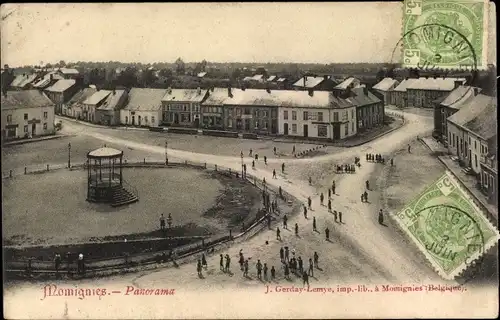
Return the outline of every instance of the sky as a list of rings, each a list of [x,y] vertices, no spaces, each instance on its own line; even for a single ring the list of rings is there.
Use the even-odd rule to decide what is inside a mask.
[[[13,67],[22,65],[59,62],[59,60],[72,61],[111,61],[152,63],[157,62],[173,62],[179,57],[188,62],[205,60],[216,62],[301,62],[326,63],[359,62],[390,62],[394,60],[392,53],[401,36],[402,2],[387,2],[339,3],[229,3],[111,4],[9,4],[1,6],[1,64],[8,64]]]

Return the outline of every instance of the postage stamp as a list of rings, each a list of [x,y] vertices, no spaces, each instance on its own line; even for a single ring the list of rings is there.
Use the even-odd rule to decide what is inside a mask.
[[[406,0],[404,4],[403,23],[403,42],[402,63],[404,67],[413,68],[423,68],[426,64],[445,69],[457,69],[470,68],[485,69],[487,65],[486,61],[488,29],[488,2],[484,0]]]
[[[498,231],[488,220],[477,205],[451,173],[447,172],[435,182],[427,187],[424,191],[394,217],[402,229],[409,235],[440,275],[445,279],[452,280],[468,267],[474,260],[478,259],[498,241],[499,235]]]

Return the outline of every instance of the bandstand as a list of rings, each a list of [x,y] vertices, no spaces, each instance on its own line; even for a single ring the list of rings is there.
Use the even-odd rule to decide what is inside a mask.
[[[104,147],[88,152],[87,157],[88,188],[87,196],[87,200],[91,202],[105,203],[109,203],[113,206],[118,206],[134,202],[138,200],[137,190],[124,181],[123,176],[123,151],[112,148]]]

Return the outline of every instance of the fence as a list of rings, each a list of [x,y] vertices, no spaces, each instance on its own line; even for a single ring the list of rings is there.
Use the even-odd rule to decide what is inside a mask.
[[[239,232],[233,234],[233,230],[224,235],[220,234],[205,238],[193,237],[193,242],[173,248],[171,253],[174,252],[177,259],[185,258],[197,253],[215,249],[238,239],[243,240],[253,236],[265,226],[264,222],[266,215],[259,211],[251,221]],[[272,191],[277,194],[277,190],[272,186],[264,184],[260,179],[253,175],[215,164],[212,169],[205,163],[187,161],[179,162],[173,162],[147,161],[144,157],[141,161],[128,161],[122,166],[130,167],[168,168],[182,166],[186,166],[209,171],[227,176],[243,179],[252,184],[261,191]],[[163,253],[167,250],[144,252],[132,254],[124,253],[115,257],[86,260],[85,265],[87,271],[96,273],[102,271],[114,269],[121,269],[133,266],[152,264],[172,258]],[[12,256],[6,258],[6,271],[10,273],[28,272],[27,273],[55,274],[54,261],[43,261],[28,257],[21,259]],[[24,168],[24,172],[15,172],[19,174],[29,174],[46,173],[55,170],[68,168],[64,165],[45,165],[45,170],[39,165]],[[80,170],[86,168],[86,163],[73,165],[69,170]],[[292,199],[291,195],[282,190],[281,193],[284,199]],[[5,178],[15,180],[15,175],[11,174]],[[64,271],[65,261],[61,265]],[[74,264],[69,267],[74,271]]]

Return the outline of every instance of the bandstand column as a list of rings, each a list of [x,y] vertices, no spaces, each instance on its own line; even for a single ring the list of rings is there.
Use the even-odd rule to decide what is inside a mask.
[[[102,181],[102,161],[103,160],[99,159],[99,180]]]
[[[110,173],[109,178],[109,185],[111,188],[112,174],[112,169],[111,162],[111,158],[109,158],[109,169]]]
[[[122,184],[122,159],[123,155],[121,155],[120,158],[120,187]]]

